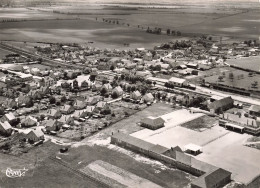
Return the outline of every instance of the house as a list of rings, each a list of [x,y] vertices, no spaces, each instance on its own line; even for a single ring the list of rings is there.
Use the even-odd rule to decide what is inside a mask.
[[[28,106],[28,104],[30,104],[31,99],[32,98],[26,95],[21,95],[17,98],[17,102],[19,107]]]
[[[106,103],[108,102],[100,101],[99,101],[95,107],[95,111],[98,111],[103,110],[109,108],[108,104]]]
[[[31,142],[36,142],[42,140],[44,140],[44,133],[39,129],[35,129],[37,130],[31,130],[26,136],[27,139]]]
[[[51,118],[56,119],[60,118],[62,115],[60,111],[60,110],[53,109],[49,109],[48,111],[47,109],[46,116]]]
[[[100,88],[102,89],[100,90],[105,89],[106,92],[109,93],[112,91],[112,86],[108,83],[106,84],[105,84]]]
[[[199,64],[190,62],[185,65],[189,68],[197,69],[198,67],[198,65]]]
[[[96,97],[88,97],[85,101],[87,105],[94,105],[98,103],[100,99],[101,98],[94,96]]]
[[[134,100],[140,100],[142,96],[140,92],[139,91],[135,91],[130,94],[130,98]]]
[[[32,82],[31,82],[28,84],[31,90],[34,90],[38,88],[39,87],[39,83],[34,81]]]
[[[123,91],[121,87],[119,86],[118,86],[114,88],[112,92],[112,93],[116,93],[119,97],[120,96],[123,94]]]
[[[43,96],[44,96],[50,93],[50,88],[47,86],[41,86],[38,91],[39,91],[39,93]]]
[[[61,107],[60,110],[62,114],[68,114],[66,115],[73,113],[75,110],[73,106],[69,105],[65,105]]]
[[[11,125],[15,123],[16,122],[16,118],[12,112],[5,114],[1,119],[2,122],[5,122],[6,121],[10,123]]]
[[[225,170],[221,168],[219,168],[217,169],[207,173],[192,181],[191,186],[191,188],[219,188],[224,186],[230,182],[231,180],[231,174],[230,172]]]
[[[149,116],[149,117],[142,119],[140,123],[142,124],[140,125],[146,128],[154,130],[155,130],[160,128],[165,126],[164,125],[165,121],[160,117],[155,117]]]
[[[40,73],[40,69],[35,67],[31,69],[30,73],[33,75],[38,75]]]
[[[145,103],[150,103],[154,101],[154,96],[150,93],[148,93],[144,95],[143,98],[142,98]]]
[[[57,119],[59,120],[57,121],[59,126],[61,125],[61,126],[65,124],[69,125],[73,125],[74,124],[74,120],[72,116],[68,115],[63,115],[59,118],[61,119]]]
[[[75,111],[75,114],[74,112],[73,116],[75,119],[86,118],[88,115],[87,110],[83,109],[84,110],[79,110]]]
[[[95,106],[87,106],[87,108],[85,109],[88,116],[92,115],[95,109]]]
[[[17,103],[14,99],[10,99],[8,98],[4,100],[2,105],[6,108],[9,108],[13,109],[17,108]]]
[[[230,96],[228,97],[226,97],[219,100],[217,100],[209,104],[208,107],[209,111],[213,114],[214,113],[221,113],[233,107],[234,101]]]
[[[251,105],[249,109],[249,113],[250,115],[260,117],[260,106],[256,105]]]
[[[188,83],[185,79],[174,77],[173,77],[169,79],[169,83],[170,83],[175,86],[179,87],[183,87],[188,85]]]
[[[55,84],[56,82],[52,77],[48,76],[46,78],[45,76],[42,80],[41,85],[44,86],[51,86]]]
[[[10,136],[12,134],[12,130],[13,130],[10,124],[6,121],[2,122],[0,122],[0,135],[6,136]]]
[[[85,108],[86,107],[86,103],[83,101],[76,99],[73,104],[73,106],[76,110],[80,110]]]
[[[37,90],[30,90],[28,94],[26,94],[34,100],[41,99],[42,97],[39,91]]]
[[[38,120],[30,116],[27,117],[21,121],[22,128],[23,127],[30,127],[37,126],[38,122],[36,121]]]
[[[45,127],[47,132],[55,131],[59,130],[59,128],[57,120],[50,119],[48,120],[43,121],[41,125]]]

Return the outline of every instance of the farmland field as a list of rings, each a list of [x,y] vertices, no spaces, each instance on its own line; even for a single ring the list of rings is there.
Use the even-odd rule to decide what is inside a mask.
[[[251,57],[236,59],[228,59],[227,62],[228,64],[240,67],[247,69],[249,69],[255,71],[260,71],[260,57],[258,56],[254,57],[255,56]]]
[[[10,54],[12,53],[3,49],[0,49],[0,60],[4,58],[6,55]]]
[[[169,28],[175,30],[179,30],[183,33],[189,34],[188,36],[207,34],[223,36],[223,39],[232,40],[235,36],[241,39],[258,39],[259,35],[259,25],[257,25],[259,18],[259,10],[248,10],[236,8],[198,7],[194,7],[184,6],[172,8],[137,8],[129,9],[120,7],[98,6],[86,6],[77,6],[42,8],[42,11],[34,10],[30,10],[21,8],[17,9],[0,9],[0,14],[5,16],[1,19],[14,19],[20,17],[31,21],[20,22],[1,22],[0,40],[9,40],[35,42],[75,42],[80,43],[95,42],[91,45],[98,47],[119,48],[129,48],[144,47],[149,48],[167,41],[185,39],[185,37],[170,36],[149,34],[144,31],[147,28],[161,27],[164,32]],[[119,20],[119,24],[110,24],[102,22],[102,18]],[[70,12],[70,14],[64,14],[52,13],[53,10],[60,11],[66,13]],[[130,43],[129,47],[124,46],[125,43]],[[42,21],[32,21],[36,18]]]

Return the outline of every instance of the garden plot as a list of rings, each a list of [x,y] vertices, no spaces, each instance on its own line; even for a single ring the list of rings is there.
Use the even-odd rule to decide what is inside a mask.
[[[142,178],[122,169],[110,164],[100,160],[93,162],[86,167],[80,170],[84,173],[95,178],[104,183],[113,187],[121,187],[119,188],[128,187],[134,187],[136,188],[141,187],[158,188],[162,187],[146,179]]]

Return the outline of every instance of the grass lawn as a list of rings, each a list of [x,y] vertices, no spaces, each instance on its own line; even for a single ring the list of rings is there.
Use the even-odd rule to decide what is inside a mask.
[[[136,175],[151,181],[163,187],[182,188],[186,186],[190,183],[190,179],[193,179],[194,177],[179,170],[167,168],[163,170],[160,168],[151,164],[138,161],[131,157],[123,153],[112,150],[105,147],[95,145],[91,147],[89,146],[81,146],[77,148],[70,148],[70,149],[67,155],[62,154],[58,156],[63,160],[69,163],[73,166],[78,169],[82,169],[89,164],[97,160],[101,160],[123,169],[132,173]]]
[[[183,127],[193,130],[198,131],[200,132],[212,127],[216,125],[218,122],[216,118],[205,115],[201,117],[188,122],[181,125]]]
[[[100,132],[100,138],[106,138],[110,136],[112,132],[116,132],[119,130],[127,134],[131,134],[132,133],[143,129],[143,127],[141,127],[138,125],[136,124],[142,119],[145,117],[152,116],[160,116],[168,113],[173,111],[173,109],[169,104],[161,103],[155,103],[148,107],[143,110],[139,111],[136,113],[112,125],[101,131]]]

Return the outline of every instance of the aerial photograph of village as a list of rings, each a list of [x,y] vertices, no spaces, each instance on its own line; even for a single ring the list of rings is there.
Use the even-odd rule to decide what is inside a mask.
[[[0,187],[7,188],[128,188],[260,188],[260,0],[55,0],[0,0]]]

